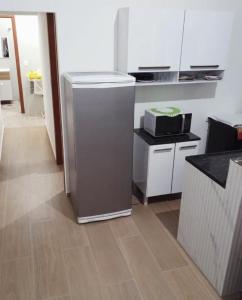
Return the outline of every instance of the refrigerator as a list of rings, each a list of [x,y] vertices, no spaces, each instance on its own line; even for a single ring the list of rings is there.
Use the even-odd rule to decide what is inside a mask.
[[[76,215],[78,223],[84,223],[109,219],[119,217],[131,215],[132,181],[133,139],[134,115],[135,85],[135,78],[128,75],[116,72],[74,72],[64,74],[64,82],[67,136],[67,147],[68,165],[70,181],[70,195],[72,204]]]

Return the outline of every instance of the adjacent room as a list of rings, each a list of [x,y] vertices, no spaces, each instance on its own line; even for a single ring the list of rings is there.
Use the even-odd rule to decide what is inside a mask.
[[[2,151],[2,141],[5,129],[15,127],[46,127],[54,155],[56,151],[55,146],[53,115],[52,91],[51,82],[47,19],[46,14],[6,14],[2,13],[0,16],[0,37],[1,41],[0,66],[0,111],[1,125],[0,156]],[[43,89],[43,81],[45,86]]]
[[[48,1],[10,0],[0,4],[0,299],[37,300],[242,300],[242,105],[242,4],[240,0],[123,1],[76,1],[72,0]]]

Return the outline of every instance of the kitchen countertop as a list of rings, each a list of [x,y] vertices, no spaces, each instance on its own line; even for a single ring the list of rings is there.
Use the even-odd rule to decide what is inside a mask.
[[[181,135],[167,136],[163,137],[155,138],[144,130],[145,129],[135,129],[134,132],[139,136],[149,145],[172,144],[170,143],[188,142],[201,140],[199,139],[201,138],[192,133],[183,134]]]
[[[195,167],[205,174],[214,181],[224,188],[226,187],[226,183],[229,169],[230,160],[233,159],[233,160],[240,159],[242,158],[242,150],[235,150],[237,151],[232,151],[217,153],[208,154],[192,156],[186,158],[187,161]]]

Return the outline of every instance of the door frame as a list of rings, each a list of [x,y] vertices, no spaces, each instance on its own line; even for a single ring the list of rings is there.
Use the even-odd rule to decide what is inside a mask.
[[[13,38],[15,55],[16,68],[17,74],[17,78],[19,94],[20,107],[21,113],[25,113],[25,109],[24,100],[22,83],[21,70],[20,63],[19,52],[18,43],[16,26],[15,17],[14,15],[0,15],[0,18],[7,18],[11,19],[12,29]]]
[[[58,62],[57,41],[56,26],[56,22],[55,13],[51,12],[43,12],[46,14],[47,22],[48,48],[49,46],[50,68],[51,80],[52,94],[53,116],[54,121],[55,143],[56,161],[57,165],[63,165],[63,141],[61,119],[61,114],[60,91],[59,75]],[[17,75],[19,94],[21,113],[25,113],[24,99],[23,92],[21,72],[19,53],[17,33],[16,27],[15,16],[12,14],[0,14],[0,18],[10,18],[12,23],[12,29],[14,44]]]
[[[59,75],[58,60],[57,44],[56,25],[56,20],[55,13],[46,13],[49,48],[50,68],[51,79],[52,95],[53,114],[54,120],[55,142],[56,157],[56,161],[58,165],[63,165],[63,138],[62,134],[61,115],[60,91]]]

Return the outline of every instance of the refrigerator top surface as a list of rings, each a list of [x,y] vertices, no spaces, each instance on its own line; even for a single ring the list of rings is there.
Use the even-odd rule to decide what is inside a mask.
[[[135,78],[129,75],[117,72],[72,72],[64,74],[64,77],[73,84],[95,84],[110,83],[115,84],[115,83],[119,84],[123,83],[133,83],[135,82]]]

